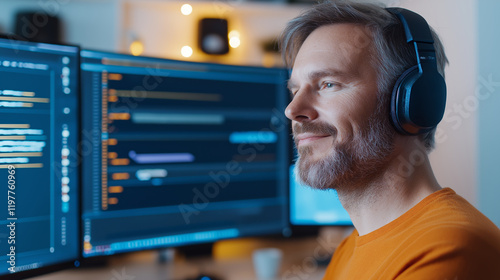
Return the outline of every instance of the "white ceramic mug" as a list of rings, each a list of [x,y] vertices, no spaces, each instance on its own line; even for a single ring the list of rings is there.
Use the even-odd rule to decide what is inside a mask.
[[[258,279],[275,279],[277,276],[281,265],[282,255],[282,250],[275,248],[265,248],[261,249],[258,249],[253,252],[253,262],[255,271]]]

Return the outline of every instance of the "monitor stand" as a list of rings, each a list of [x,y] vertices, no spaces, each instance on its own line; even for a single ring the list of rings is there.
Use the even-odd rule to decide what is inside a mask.
[[[174,248],[159,249],[158,262],[161,263],[169,263],[174,261],[176,254],[179,254],[181,258],[192,259],[192,258],[205,257],[210,258],[212,255],[213,243],[206,244],[191,245]],[[203,273],[203,268],[200,274],[194,277],[185,278],[182,280],[224,280],[220,277],[211,273]]]
[[[207,274],[200,274],[194,278],[186,278],[183,280],[221,280],[224,279],[213,275]]]

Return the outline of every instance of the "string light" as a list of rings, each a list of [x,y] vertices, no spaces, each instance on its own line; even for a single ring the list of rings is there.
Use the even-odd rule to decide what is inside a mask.
[[[129,48],[132,55],[137,56],[141,55],[142,54],[144,50],[144,46],[142,42],[138,40],[134,40],[130,45],[130,48]]]
[[[188,58],[186,57],[191,57],[193,53],[193,49],[189,46],[183,46],[181,50],[181,54],[182,56]]]
[[[183,4],[185,5],[182,5],[181,9],[181,13],[186,16],[191,14],[193,9],[191,5],[187,4]]]
[[[228,36],[229,40],[229,43],[230,47],[235,48],[239,47],[241,43],[240,39],[240,35],[238,31],[234,30],[230,32],[229,32]]]
[[[229,43],[229,44],[232,48],[236,48],[240,46],[240,42],[241,43],[239,38],[237,37],[232,37],[234,38],[230,38]]]

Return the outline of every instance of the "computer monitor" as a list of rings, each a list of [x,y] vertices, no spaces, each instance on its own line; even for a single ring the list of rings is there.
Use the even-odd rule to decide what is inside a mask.
[[[288,170],[288,123],[283,113],[287,97],[285,70],[185,62],[83,50],[81,56],[83,107],[83,138],[88,147],[83,152],[83,199],[82,203],[83,257],[92,257],[137,250],[211,242],[221,239],[281,232],[288,226],[287,199]]]
[[[290,223],[294,226],[350,226],[352,223],[348,214],[341,204],[335,190],[318,190],[302,184],[296,178],[293,170],[295,165],[291,165],[289,170],[290,178]]]
[[[78,47],[25,42],[8,39],[0,39],[0,179],[2,183],[2,195],[0,201],[0,217],[0,279],[19,279],[71,265],[78,265],[79,251],[79,174],[78,169],[79,109],[78,105],[79,91],[79,51]]]

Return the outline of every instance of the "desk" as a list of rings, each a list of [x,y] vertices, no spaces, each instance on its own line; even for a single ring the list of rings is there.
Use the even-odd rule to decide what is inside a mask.
[[[206,257],[196,258],[187,260],[178,258],[168,263],[156,263],[157,252],[151,251],[129,255],[117,256],[112,258],[108,266],[99,268],[82,268],[62,271],[34,278],[38,280],[169,280],[180,280],[191,277],[195,277],[201,273],[206,273],[218,276],[224,280],[255,280],[256,278],[251,257],[251,251],[241,257],[230,259],[217,259]],[[331,254],[346,234],[346,232],[336,229],[332,232],[315,237],[295,239],[257,239],[261,247],[269,247],[269,245],[279,248],[283,251],[283,260],[278,280],[321,280],[325,272],[326,266],[321,264],[329,260]]]
[[[131,264],[113,265],[105,268],[93,269],[75,269],[49,274],[44,276],[33,278],[39,280],[180,280],[197,276],[201,272],[207,273],[218,276],[222,279],[227,280],[254,280],[256,279],[251,260],[247,259],[212,261],[206,260],[201,260],[191,261],[188,263],[179,263],[159,265],[160,264]],[[303,279],[316,280],[321,280],[325,269],[324,267],[320,267],[315,271],[307,274],[308,277]],[[302,279],[292,276],[283,278],[284,269],[278,279]]]

